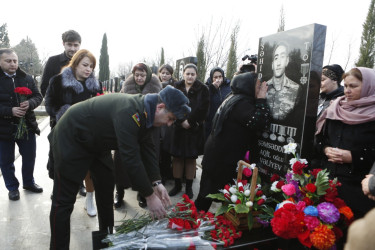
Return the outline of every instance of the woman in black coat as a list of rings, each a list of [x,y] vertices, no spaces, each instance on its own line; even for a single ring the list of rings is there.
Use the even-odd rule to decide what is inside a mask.
[[[168,130],[165,136],[165,146],[169,149],[169,153],[173,156],[172,166],[173,164],[173,174],[175,181],[175,187],[169,192],[169,196],[173,196],[180,192],[182,187],[181,183],[181,179],[183,176],[183,172],[185,169],[186,185],[185,193],[192,199],[193,197],[192,185],[196,169],[196,158],[203,153],[204,139],[204,129],[203,124],[208,111],[209,103],[209,94],[207,86],[197,80],[197,67],[193,64],[186,64],[183,71],[184,80],[176,83],[175,87],[183,92],[189,98],[189,105],[191,108],[191,113],[187,116],[185,120],[177,120],[174,125],[172,130]]]
[[[337,177],[339,182],[342,184],[338,189],[339,198],[340,196],[352,210],[356,219],[362,217],[370,210],[375,207],[375,201],[369,199],[362,191],[361,182],[369,172],[375,160],[375,71],[372,69],[360,67],[352,69],[343,75],[345,96],[339,97],[325,110],[317,122],[317,133],[318,149],[324,157],[321,168],[326,168],[330,173],[331,178]]]
[[[266,82],[260,83],[255,73],[244,73],[234,77],[231,84],[232,93],[226,99],[219,108],[213,119],[213,124],[211,133],[208,138],[204,150],[204,156],[202,162],[202,173],[199,193],[195,203],[198,210],[208,211],[212,203],[211,199],[205,197],[211,193],[217,193],[219,189],[223,189],[226,184],[231,183],[233,179],[237,176],[236,170],[238,161],[243,159],[247,150],[250,150],[252,157],[250,160],[255,163],[257,161],[256,152],[257,137],[263,129],[269,125],[270,113],[266,100],[267,87]]]
[[[93,54],[89,50],[82,49],[75,54],[67,67],[63,68],[62,72],[51,79],[45,97],[45,105],[47,113],[57,122],[70,107],[75,104],[88,99],[102,93],[101,83],[95,78],[94,70],[96,65],[96,60]],[[95,216],[97,212],[93,201],[94,189],[94,185],[89,172],[85,178],[86,188],[87,189],[85,208],[89,216]],[[53,157],[50,150],[50,156],[48,165],[52,173]]]

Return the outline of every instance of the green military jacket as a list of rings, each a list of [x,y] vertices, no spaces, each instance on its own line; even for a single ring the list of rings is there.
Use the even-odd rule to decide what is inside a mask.
[[[161,180],[155,149],[151,135],[151,129],[146,128],[147,113],[145,111],[144,96],[140,95],[119,94],[115,93],[92,98],[86,101],[75,104],[64,114],[48,137],[52,146],[55,160],[55,169],[68,178],[72,178],[77,180],[86,173],[93,161],[97,160],[101,154],[105,155],[107,151],[118,149],[123,166],[126,170],[132,182],[132,187],[146,197],[153,193],[152,185],[152,181]],[[107,164],[108,166],[113,168],[113,164]]]

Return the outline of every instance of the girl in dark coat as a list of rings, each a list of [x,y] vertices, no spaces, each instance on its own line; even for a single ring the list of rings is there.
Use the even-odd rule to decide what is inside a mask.
[[[252,155],[251,162],[256,162],[256,145],[258,136],[263,129],[269,125],[270,111],[265,99],[267,90],[266,82],[261,83],[258,81],[255,73],[244,73],[234,77],[231,84],[232,93],[226,99],[219,108],[214,117],[212,130],[205,145],[204,154],[202,162],[202,173],[199,193],[195,203],[198,210],[208,211],[212,203],[211,199],[205,197],[211,193],[217,193],[219,189],[223,189],[226,184],[231,183],[233,179],[237,176],[236,169],[238,161],[244,158],[246,151],[250,149]]]
[[[45,105],[47,113],[58,122],[58,121],[69,108],[70,106],[95,96],[102,93],[101,85],[95,77],[94,71],[96,64],[96,60],[93,54],[87,50],[81,49],[73,57],[68,66],[63,69],[61,73],[52,78],[48,87],[45,98]],[[95,216],[97,212],[93,201],[94,187],[89,171],[85,177],[86,189],[87,190],[85,208],[89,216]],[[49,164],[53,164],[53,157],[50,151],[50,155]]]
[[[209,89],[210,101],[209,110],[206,118],[205,125],[205,142],[208,137],[211,131],[213,118],[217,110],[221,104],[227,96],[231,91],[230,84],[230,80],[226,78],[223,70],[218,67],[214,67],[210,72],[210,76],[207,80],[206,85]]]
[[[196,158],[203,153],[204,137],[204,129],[203,125],[209,106],[209,96],[208,89],[204,84],[197,80],[197,67],[193,64],[186,64],[183,71],[184,80],[176,83],[176,88],[182,91],[189,98],[189,105],[191,108],[191,112],[185,120],[177,120],[174,125],[172,130],[167,132],[165,140],[170,153],[173,157],[172,166],[173,164],[173,175],[175,179],[175,187],[169,192],[169,196],[173,196],[180,192],[182,187],[181,183],[181,179],[183,176],[183,172],[185,169],[186,187],[185,191],[189,198],[193,198],[192,184],[195,176],[196,166]],[[167,144],[169,141],[170,145]]]
[[[360,67],[352,69],[343,75],[345,96],[339,97],[325,110],[317,122],[317,136],[319,151],[325,156],[321,167],[328,169],[331,178],[337,177],[342,184],[338,189],[339,197],[343,199],[352,210],[356,219],[364,216],[371,208],[375,207],[375,202],[363,194],[362,189],[361,182],[369,172],[375,160],[375,71],[372,69]]]

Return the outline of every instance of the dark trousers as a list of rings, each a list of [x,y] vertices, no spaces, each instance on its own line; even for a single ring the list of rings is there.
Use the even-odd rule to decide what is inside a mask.
[[[30,186],[34,184],[34,179],[33,175],[35,162],[36,152],[36,141],[35,134],[29,131],[28,135],[25,134],[24,138],[16,140],[0,140],[0,166],[6,187],[10,191],[16,190],[19,188],[19,184],[18,180],[15,175],[15,168],[14,164],[15,158],[15,143],[17,143],[22,160],[22,172],[23,186]]]
[[[50,249],[69,249],[70,239],[70,218],[80,185],[80,181],[74,181],[60,174],[59,170],[55,170],[52,206],[51,204],[50,220],[51,234]],[[114,182],[114,177],[113,170],[102,164],[99,160],[95,160],[93,165],[89,167],[95,188],[95,195],[97,208],[98,212],[99,230],[108,233],[112,233],[114,224],[113,200]]]

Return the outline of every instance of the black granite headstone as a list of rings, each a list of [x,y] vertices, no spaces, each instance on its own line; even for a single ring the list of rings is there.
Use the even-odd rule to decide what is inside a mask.
[[[291,155],[285,155],[283,146],[291,142],[297,143],[297,153],[303,158],[310,159],[313,148],[313,142],[317,112],[320,81],[324,52],[326,32],[326,26],[315,24],[311,24],[306,26],[260,38],[259,42],[258,61],[258,76],[261,81],[267,81],[268,88],[267,97],[267,101],[271,109],[271,124],[269,130],[264,130],[258,142],[260,157],[259,171],[263,175],[271,176],[274,173],[284,176],[288,168]]]
[[[179,81],[183,80],[183,70],[185,65],[191,63],[197,65],[197,57],[186,57],[181,59],[180,59],[176,61],[176,71],[175,69],[176,74],[175,75],[177,80]]]

